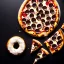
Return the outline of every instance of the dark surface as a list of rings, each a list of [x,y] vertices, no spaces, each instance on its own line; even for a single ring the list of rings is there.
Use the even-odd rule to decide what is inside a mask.
[[[18,23],[17,14],[18,16],[18,11],[20,7],[21,3],[22,5],[23,0],[0,0],[0,64],[32,64],[33,63],[36,53],[35,54],[35,55],[30,55],[31,42],[34,37],[31,36],[25,33],[20,27]],[[6,48],[6,44],[9,38],[13,36],[19,36],[25,39],[26,45],[27,47],[25,51],[22,55],[18,56],[14,56],[10,54],[9,53]],[[37,64],[64,64],[64,63],[61,62],[64,62],[64,48],[63,46],[62,50],[52,56],[53,55],[51,55],[43,60],[38,62]],[[48,37],[44,38],[43,37],[41,38],[34,38],[37,39],[42,42],[43,45],[43,42],[47,39],[53,34],[54,34],[54,32],[58,30],[61,26],[64,21],[64,0],[58,0],[60,6],[61,12],[61,18],[59,23],[57,27]],[[21,30],[21,32],[18,31]]]

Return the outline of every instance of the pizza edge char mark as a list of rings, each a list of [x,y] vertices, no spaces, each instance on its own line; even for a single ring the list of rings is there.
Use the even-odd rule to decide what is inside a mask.
[[[60,9],[59,5],[56,0],[54,0],[54,5],[57,6],[56,11],[57,12],[56,16],[56,20],[54,26],[54,28],[51,27],[49,30],[50,31],[41,31],[38,33],[37,33],[33,30],[28,31],[26,27],[26,25],[24,25],[20,17],[21,15],[22,17],[23,10],[25,7],[27,2],[31,0],[25,0],[21,6],[20,7],[18,14],[18,20],[20,25],[23,29],[24,31],[33,36],[36,37],[48,36],[49,33],[53,31],[56,26],[57,26],[60,19]],[[25,15],[26,15],[26,14],[25,13]]]
[[[63,46],[64,42],[63,31],[60,29],[54,34],[59,33],[61,37],[61,39],[62,41],[57,44],[57,41],[56,43],[57,45],[55,49],[50,45],[48,41],[49,41],[50,38],[52,41],[52,37],[55,35],[52,35],[49,39],[44,42],[45,45],[46,43],[46,45],[49,49],[51,53],[52,54],[56,53],[55,52],[60,50]],[[51,43],[53,42],[50,43],[53,44],[55,42]],[[57,34],[57,36],[56,39],[58,36]],[[58,41],[60,41],[59,39]]]

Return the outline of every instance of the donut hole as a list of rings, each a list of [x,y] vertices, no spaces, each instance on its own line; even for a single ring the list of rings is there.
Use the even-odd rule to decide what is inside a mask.
[[[17,48],[18,50],[19,46],[18,42],[15,42],[13,46],[16,50]]]

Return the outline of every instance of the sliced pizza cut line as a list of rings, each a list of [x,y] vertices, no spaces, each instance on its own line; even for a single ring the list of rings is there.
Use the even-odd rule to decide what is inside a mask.
[[[42,48],[38,51],[38,52],[33,64],[37,63],[39,60],[44,59],[48,54],[49,56],[49,53],[46,49]]]
[[[31,48],[31,52],[29,53],[32,53],[36,51],[41,47],[42,47],[41,41],[40,43],[38,40],[34,39],[33,38]]]
[[[63,32],[60,28],[57,32],[56,31],[54,35],[53,35],[48,39],[44,42],[49,50],[50,50],[51,54],[53,54],[57,52],[58,51],[60,51],[63,46],[64,40]]]
[[[42,37],[47,36],[51,33],[49,32],[52,32],[53,31],[56,26],[57,26],[60,19],[60,8],[58,2],[55,0],[41,0],[43,1],[37,0],[25,0],[22,4],[19,10],[18,15],[18,21],[21,27],[24,31],[32,36],[37,37],[41,37],[44,36]]]

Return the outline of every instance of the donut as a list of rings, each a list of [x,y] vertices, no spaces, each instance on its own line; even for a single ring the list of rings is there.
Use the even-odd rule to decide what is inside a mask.
[[[18,36],[14,36],[10,38],[7,43],[7,48],[10,53],[14,55],[18,55],[24,52],[24,51],[26,47],[24,39]]]

